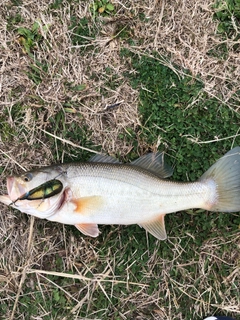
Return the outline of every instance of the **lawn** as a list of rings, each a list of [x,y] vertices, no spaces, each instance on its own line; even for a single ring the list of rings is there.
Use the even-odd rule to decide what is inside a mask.
[[[2,0],[0,8],[0,194],[6,193],[6,177],[23,171],[54,163],[86,161],[95,153],[100,152],[113,156],[124,162],[129,162],[148,152],[165,151],[167,160],[174,167],[173,181],[195,181],[218,159],[232,148],[240,144],[240,46],[240,0],[139,1],[89,0],[64,0],[27,2],[23,0]],[[82,235],[76,228],[31,217],[0,203],[0,319],[30,319],[47,320],[112,319],[201,320],[206,316],[216,314],[228,315],[240,320],[240,213],[215,213],[191,209],[166,216],[167,241],[158,241],[138,226],[99,226],[101,233],[96,239]]]

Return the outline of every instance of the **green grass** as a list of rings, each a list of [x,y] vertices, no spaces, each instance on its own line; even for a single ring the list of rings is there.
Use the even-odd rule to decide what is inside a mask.
[[[72,15],[71,18],[71,24],[68,29],[72,31],[71,39],[74,46],[81,46],[81,51],[85,52],[86,51],[93,50],[93,45],[91,45],[92,40],[94,40],[96,36],[97,30],[96,26],[92,24],[90,18],[84,17],[79,20],[76,15]]]
[[[240,15],[240,1],[238,0],[217,0],[213,7],[214,7],[215,11],[214,18],[215,19],[219,21],[218,28],[218,32],[227,38],[234,38],[232,39],[237,40],[239,39],[239,35],[237,31],[240,25],[239,23]]]
[[[233,138],[238,133],[240,117],[238,113],[231,110],[228,106],[221,103],[215,98],[210,98],[203,90],[203,85],[199,79],[194,79],[187,73],[182,77],[168,67],[159,62],[161,57],[152,57],[144,56],[140,58],[128,51],[123,50],[123,55],[131,57],[131,63],[137,73],[126,74],[131,80],[132,85],[140,90],[140,103],[139,110],[142,116],[142,121],[143,125],[142,134],[148,142],[149,145],[154,145],[159,138],[170,156],[175,159],[172,162],[176,167],[173,177],[178,180],[186,180],[187,176],[190,180],[196,180],[216,159],[235,145],[239,145],[240,141],[239,137]],[[216,141],[212,143],[201,143],[212,140]],[[232,136],[232,139],[220,140]]]
[[[229,40],[233,42],[231,48],[234,52],[238,52],[239,48],[238,41],[240,38],[238,30],[240,26],[239,20],[240,22],[240,4],[239,0],[217,0],[213,6],[215,12],[213,17],[218,23],[217,31],[221,38],[225,40],[225,42],[220,43],[213,49],[209,50],[209,55],[213,55],[215,57],[222,57],[225,61],[229,54],[229,49],[226,40]]]

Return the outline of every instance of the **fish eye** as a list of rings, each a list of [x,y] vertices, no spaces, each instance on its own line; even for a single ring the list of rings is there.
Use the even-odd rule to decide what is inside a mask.
[[[31,181],[33,176],[32,175],[31,173],[28,173],[24,175],[23,178],[24,181],[27,182]]]

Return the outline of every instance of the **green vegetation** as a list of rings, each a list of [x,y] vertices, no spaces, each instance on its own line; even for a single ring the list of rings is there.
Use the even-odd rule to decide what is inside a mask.
[[[71,18],[71,24],[69,28],[72,32],[71,38],[73,45],[77,46],[78,45],[83,47],[83,50],[89,50],[93,48],[92,46],[86,47],[85,49],[84,44],[85,46],[91,43],[91,40],[95,38],[96,30],[94,26],[92,26],[91,21],[87,18],[85,17],[79,20],[76,16],[72,15]]]
[[[127,50],[123,50],[122,54],[125,58],[130,56],[132,67],[137,71],[125,74],[129,77],[134,88],[139,90],[140,94],[140,103],[139,110],[142,116],[143,127],[142,132],[149,145],[153,145],[159,139],[166,149],[171,148],[168,152],[175,160],[176,168],[174,174],[174,178],[182,181],[188,177],[192,182],[200,177],[203,172],[208,169],[210,163],[214,162],[219,149],[221,150],[219,156],[231,148],[231,141],[227,140],[220,140],[238,134],[240,118],[239,114],[230,109],[215,98],[209,98],[207,94],[203,92],[203,85],[200,80],[192,78],[187,72],[184,76],[179,76],[178,70],[171,69],[160,62],[160,57],[156,55],[152,57],[144,56],[140,58],[136,55]],[[216,144],[212,143],[210,148],[209,143],[205,144],[200,143],[209,140],[220,141]],[[238,145],[240,139],[236,139],[234,144]]]
[[[218,31],[220,34],[224,35],[229,38],[233,37],[234,41],[239,39],[240,15],[240,1],[238,0],[217,0],[214,6],[215,11],[214,18],[218,20],[219,20]]]
[[[221,36],[223,40],[228,40],[226,39],[237,43],[232,43],[231,48],[234,52],[239,52],[239,46],[238,41],[240,38],[239,28],[240,28],[240,0],[217,0],[213,7],[215,12],[214,17],[215,20],[219,21],[217,32]],[[217,45],[216,48],[210,50],[208,54],[212,54],[218,57],[223,57],[223,59],[227,59],[229,52],[228,43],[223,41],[223,42]]]
[[[113,14],[115,10],[115,8],[113,4],[108,0],[102,0],[98,1],[99,0],[95,1],[90,5],[90,9],[95,17],[97,14],[108,15]]]
[[[40,32],[40,27],[38,22],[35,22],[32,27],[31,29],[30,29],[23,27],[18,28],[17,32],[19,36],[18,41],[19,43],[23,48],[24,53],[30,54],[35,48],[36,50],[36,45],[41,42],[43,38]],[[45,30],[47,30],[47,27],[45,27]]]

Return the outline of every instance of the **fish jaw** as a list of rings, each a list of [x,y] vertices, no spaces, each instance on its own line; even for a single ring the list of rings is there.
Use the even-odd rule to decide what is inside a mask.
[[[15,177],[11,176],[7,178],[7,190],[8,194],[4,195],[0,195],[0,202],[1,202],[7,205],[10,205],[22,195],[25,193],[25,189],[24,188],[21,184],[16,181],[17,180]]]
[[[3,204],[9,205],[13,202],[12,201],[8,195],[0,195],[0,202],[5,203]]]
[[[17,178],[11,176],[7,178],[7,188],[8,194],[10,198],[12,201],[13,202],[18,199],[18,198],[26,193],[26,186],[19,182]]]
[[[8,194],[4,195],[0,195],[0,202],[4,203],[4,204],[8,205],[12,204],[15,200],[23,194],[24,194],[24,189],[21,185],[16,183],[16,179],[13,177],[11,176],[7,178],[7,188]]]

